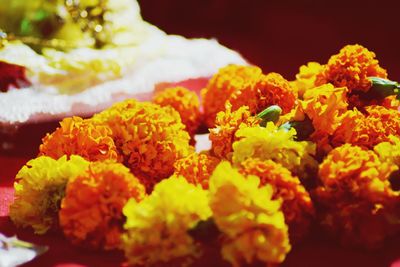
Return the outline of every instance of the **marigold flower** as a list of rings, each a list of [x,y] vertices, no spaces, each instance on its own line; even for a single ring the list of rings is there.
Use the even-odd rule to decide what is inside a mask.
[[[387,109],[381,106],[369,106],[365,108],[367,114],[365,115],[360,112],[356,109],[346,112],[343,116],[341,125],[336,130],[333,136],[332,143],[336,146],[346,143],[371,148],[375,145],[382,142],[388,141],[390,135],[400,135],[400,114],[399,110]]]
[[[258,158],[261,160],[272,160],[283,165],[283,166],[287,168],[295,175],[303,178],[310,173],[310,170],[317,168],[318,164],[313,157],[316,151],[316,146],[312,142],[304,141],[299,142],[293,140],[296,134],[296,130],[292,128],[288,131],[284,129],[280,129],[271,122],[270,122],[264,127],[240,128],[236,133],[237,140],[233,145],[233,149],[232,160],[234,164],[239,164],[249,158]]]
[[[195,92],[189,90],[183,87],[175,87],[166,89],[156,94],[153,98],[153,102],[161,106],[170,106],[176,110],[180,115],[181,119],[193,141],[194,141],[194,136],[201,122],[199,106],[200,106],[198,97]]]
[[[272,185],[273,193],[272,199],[282,199],[282,210],[285,216],[285,221],[289,227],[289,235],[292,242],[298,241],[308,233],[311,222],[314,216],[314,207],[309,194],[305,189],[298,178],[292,175],[288,169],[284,168],[281,164],[268,160],[263,161],[258,159],[249,158],[239,165],[239,172],[245,175],[254,175],[260,177],[260,187],[267,185]]]
[[[348,45],[342,48],[338,54],[332,56],[325,67],[323,72],[317,76],[316,85],[319,85],[327,83],[331,83],[336,87],[347,87],[350,92],[355,91],[361,91],[365,92],[368,91],[372,84],[368,77],[376,77],[387,78],[387,74],[386,70],[380,67],[378,61],[375,57],[375,53],[370,51],[361,45],[356,44],[354,45]]]
[[[180,260],[184,261],[196,257],[200,256],[200,246],[188,233],[189,230],[196,226],[199,221],[208,219],[211,215],[211,211],[208,202],[208,197],[207,192],[200,187],[189,183],[182,177],[173,177],[159,182],[153,190],[152,194],[139,203],[135,199],[131,199],[124,207],[123,212],[127,219],[124,227],[126,231],[123,237],[123,247],[129,265],[136,266],[150,266],[161,263],[170,263],[172,266],[177,266]],[[177,263],[172,265],[171,262]]]
[[[380,161],[377,155],[371,150],[364,150],[357,146],[346,144],[332,150],[320,165],[319,172],[319,177],[321,185],[316,189],[315,194],[316,199],[320,208],[320,214],[322,218],[322,224],[332,233],[336,236],[340,236],[341,240],[346,244],[355,244],[370,247],[374,247],[378,245],[388,236],[399,230],[399,227],[391,223],[397,216],[393,209],[393,204],[398,202],[400,192],[393,190],[389,178],[392,172],[398,169],[395,165],[385,162]]]
[[[347,111],[348,104],[346,95],[348,91],[346,87],[336,88],[330,84],[326,84],[319,87],[317,87],[307,90],[304,94],[304,101],[301,102],[304,111],[311,120],[312,120],[314,128],[318,131],[322,131],[328,134],[332,134],[337,127],[340,123],[340,117],[343,113]]]
[[[121,243],[121,235],[125,219],[122,213],[123,207],[130,198],[140,201],[144,198],[145,192],[144,186],[130,172],[124,165],[111,161],[105,161],[101,162],[92,162],[86,172],[82,173],[67,184],[66,195],[62,202],[59,214],[60,224],[66,237],[74,244],[83,246],[92,249],[100,249],[111,250],[119,247]]]
[[[391,164],[396,164],[394,165],[400,166],[400,138],[397,136],[390,135],[388,138],[389,140],[385,142],[380,143],[373,148],[374,152],[376,153],[381,161],[388,162]]]
[[[317,144],[318,154],[324,155],[332,149],[330,142],[330,137],[341,123],[342,116],[347,110],[348,104],[346,95],[348,91],[346,87],[336,88],[331,84],[325,84],[321,86],[308,89],[303,96],[304,100],[300,102],[301,110],[312,122],[314,132],[310,135],[309,139]]]
[[[202,92],[204,115],[205,124],[210,128],[214,127],[215,120],[218,112],[225,110],[225,103],[234,92],[241,91],[254,85],[259,79],[262,74],[262,70],[255,66],[248,66],[230,65],[220,69],[213,77],[212,77],[207,86]]]
[[[261,120],[255,117],[251,116],[247,106],[244,106],[235,111],[231,111],[231,105],[228,104],[226,110],[218,113],[215,122],[215,128],[208,130],[210,131],[209,138],[212,142],[212,146],[211,150],[214,155],[220,158],[230,159],[232,151],[232,145],[237,138],[236,138],[235,134],[238,130],[243,128],[250,127],[258,126]]]
[[[194,149],[188,145],[190,138],[183,124],[177,111],[170,107],[161,107],[155,104],[146,102],[139,102],[135,100],[128,100],[114,105],[112,107],[96,115],[91,119],[98,123],[108,125],[112,130],[114,142],[124,158],[124,162],[146,187],[147,192],[150,192],[155,184],[162,179],[166,178],[173,174],[174,170],[173,165],[175,161],[188,155]]]
[[[253,85],[247,87],[242,90],[233,92],[228,100],[232,105],[232,109],[236,110],[242,106],[249,106],[249,110],[252,115],[254,115],[262,111],[272,105],[278,105],[282,110],[284,114],[289,112],[295,105],[297,99],[297,95],[294,89],[290,86],[289,82],[280,75],[280,74],[272,72],[266,75],[262,75],[255,81]]]
[[[200,154],[196,153],[192,153],[192,154],[175,162],[175,175],[184,177],[188,182],[197,185],[201,185],[203,189],[208,189],[209,179],[213,171],[220,161],[220,159],[204,153]]]
[[[65,188],[68,181],[86,170],[90,163],[80,157],[72,155],[68,161],[66,155],[56,160],[46,156],[41,156],[30,161],[20,170],[16,176],[14,185],[15,191],[15,199],[13,203],[10,207],[10,218],[17,226],[24,227],[31,226],[34,230],[36,234],[45,234],[49,229],[58,229],[58,212],[60,208],[61,201],[65,194]]]
[[[282,203],[278,200],[272,200],[273,194],[273,190],[271,186],[267,185],[260,188],[260,179],[252,175],[245,177],[236,170],[231,167],[230,163],[226,162],[221,162],[217,167],[210,179],[210,206],[213,212],[213,218],[218,228],[223,234],[223,242],[222,253],[223,257],[235,266],[239,266],[243,263],[249,264],[260,261],[270,264],[282,262],[290,249],[287,226],[285,222],[283,214],[280,210]]]
[[[111,136],[112,132],[108,126],[104,125],[95,125],[89,120],[74,116],[75,117],[63,119],[60,123],[60,126],[52,133],[43,138],[43,142],[40,146],[39,151],[40,149],[39,155],[45,155],[57,159],[64,155],[70,156],[74,154],[81,156],[87,160],[92,161],[103,160],[107,159],[118,160],[119,158],[114,142]]]
[[[299,72],[296,76],[296,80],[290,82],[290,84],[298,93],[298,97],[302,97],[305,92],[310,89],[314,88],[317,76],[319,74],[324,70],[324,66],[316,62],[308,62],[307,65],[303,65],[299,68]]]

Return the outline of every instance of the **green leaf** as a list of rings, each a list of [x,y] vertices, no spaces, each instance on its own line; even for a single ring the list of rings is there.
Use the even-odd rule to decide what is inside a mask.
[[[274,123],[278,121],[281,114],[282,113],[282,109],[277,105],[272,105],[261,112],[256,116],[261,119],[262,119],[260,126],[265,127],[268,121],[269,122],[274,122]]]
[[[302,121],[297,121],[287,122],[283,124],[278,128],[280,129],[287,130],[287,131],[293,128],[295,129],[297,133],[296,138],[297,141],[303,141],[308,139],[309,137],[315,130],[313,126],[312,121],[307,117]]]
[[[22,35],[31,35],[33,28],[33,26],[30,20],[26,18],[24,18],[21,22],[20,27],[20,31]]]
[[[372,85],[367,94],[373,97],[384,98],[391,95],[397,95],[397,98],[399,98],[399,92],[400,86],[398,82],[392,81],[387,79],[376,77],[368,77],[368,78],[372,83]]]

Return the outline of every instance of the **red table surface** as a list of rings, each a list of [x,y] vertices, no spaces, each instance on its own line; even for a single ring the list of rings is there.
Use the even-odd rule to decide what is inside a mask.
[[[31,229],[17,229],[10,220],[8,216],[9,209],[8,208],[13,199],[14,194],[13,187],[14,178],[19,169],[33,156],[27,156],[28,154],[35,155],[37,150],[37,146],[29,148],[30,150],[23,156],[0,154],[0,232],[8,236],[17,235],[20,239],[36,243],[37,244],[49,246],[49,251],[31,262],[23,265],[27,267],[45,267],[49,266],[66,267],[80,266],[101,267],[108,267],[119,266],[125,261],[122,252],[90,252],[73,246],[65,239],[61,233],[50,233],[42,236],[34,235]],[[314,231],[313,235],[302,243],[293,247],[282,267],[307,266],[314,267],[321,266],[336,266],[362,266],[367,267],[396,266],[400,266],[400,246],[396,245],[400,242],[400,237],[390,240],[382,250],[369,252],[358,250],[345,249],[328,240]],[[206,256],[194,266],[222,267],[226,265],[217,260],[219,251],[208,248]],[[203,79],[185,81],[185,82],[177,84],[186,86],[198,92],[205,84],[207,80]],[[172,84],[161,84],[156,89],[161,89]]]

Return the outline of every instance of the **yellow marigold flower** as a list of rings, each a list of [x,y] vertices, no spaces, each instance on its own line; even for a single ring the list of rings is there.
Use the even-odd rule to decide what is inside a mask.
[[[197,185],[201,185],[203,189],[208,189],[209,179],[213,171],[220,161],[220,159],[204,153],[200,154],[196,153],[192,153],[192,154],[175,162],[175,175],[184,177],[188,182]]]
[[[59,214],[61,228],[62,228],[65,235],[73,244],[83,246],[92,249],[103,249],[108,250],[118,248],[121,243],[121,234],[125,218],[122,213],[123,207],[130,198],[134,198],[138,201],[142,200],[145,194],[144,186],[130,172],[124,165],[111,161],[105,161],[101,162],[92,162],[86,172],[82,173],[67,184],[66,195],[62,202]]]
[[[376,154],[377,154],[381,161],[388,162],[391,164],[396,164],[394,165],[400,166],[400,138],[397,136],[390,135],[388,138],[389,140],[385,142],[380,143],[374,147],[374,150]]]
[[[282,110],[284,114],[292,110],[295,105],[297,99],[297,95],[294,89],[290,86],[289,82],[280,75],[280,74],[272,72],[266,75],[262,75],[255,81],[253,85],[232,93],[228,100],[232,105],[232,109],[235,110],[245,105],[249,107],[249,110],[252,115],[259,113],[271,105],[278,105]]]
[[[262,160],[269,160],[269,159],[281,164],[288,169],[294,174],[302,178],[311,172],[309,171],[317,168],[318,164],[313,157],[316,152],[316,145],[307,141],[293,141],[297,131],[293,128],[288,131],[284,129],[280,129],[271,122],[270,122],[264,127],[240,128],[236,133],[237,140],[233,145],[233,152],[232,160],[234,164],[238,164],[249,158],[258,158]]]
[[[201,122],[199,106],[200,106],[198,97],[195,92],[189,90],[183,87],[175,87],[173,88],[169,88],[157,93],[153,98],[153,102],[161,106],[170,106],[174,108],[180,115],[181,119],[193,141],[194,141],[194,136]]]
[[[331,151],[321,164],[319,170],[319,177],[321,185],[316,189],[315,194],[318,204],[321,209],[322,223],[328,230],[336,236],[340,236],[342,242],[370,247],[374,247],[378,245],[398,227],[390,222],[396,220],[396,211],[392,209],[393,203],[397,203],[400,193],[392,188],[389,177],[392,173],[398,169],[395,165],[385,162],[380,161],[377,155],[371,150],[365,150],[357,146],[353,146],[348,143]]]
[[[92,120],[98,123],[108,125],[112,130],[114,142],[124,158],[124,162],[129,166],[131,170],[141,181],[145,185],[148,192],[152,190],[153,186],[159,181],[172,175],[174,171],[173,165],[175,161],[188,155],[194,149],[188,145],[190,138],[183,124],[177,111],[170,107],[161,107],[156,104],[145,102],[139,102],[135,100],[128,100],[116,104],[110,108],[94,116]]]
[[[220,69],[220,70],[212,77],[207,86],[202,92],[204,115],[204,121],[209,128],[214,127],[215,120],[218,112],[225,110],[225,103],[234,92],[241,91],[254,85],[262,74],[262,70],[255,66],[248,66],[230,65]]]
[[[304,94],[304,101],[301,102],[304,111],[311,120],[312,120],[314,128],[318,131],[323,131],[331,135],[340,123],[340,117],[343,113],[347,111],[348,104],[346,95],[348,91],[346,87],[336,88],[330,84],[326,84],[319,87],[317,87],[307,90]]]
[[[114,142],[111,136],[112,133],[110,127],[103,125],[96,125],[91,122],[91,120],[85,120],[79,117],[64,118],[60,123],[60,126],[52,133],[43,138],[43,142],[40,146],[39,151],[40,149],[39,155],[45,155],[57,159],[64,155],[70,156],[74,154],[79,155],[86,159],[86,160],[93,161],[109,159],[118,160],[119,158]]]
[[[199,256],[201,252],[199,244],[188,234],[188,230],[196,226],[199,221],[208,219],[211,215],[211,211],[208,202],[208,197],[207,192],[199,187],[189,183],[182,177],[172,177],[162,181],[156,185],[151,195],[139,203],[135,199],[131,199],[124,207],[123,212],[127,219],[124,227],[126,231],[123,237],[123,247],[129,265],[136,266],[151,266],[162,263],[170,263],[169,266],[179,266],[177,262],[189,260]],[[177,264],[171,264],[173,262]]]
[[[236,170],[231,167],[230,163],[223,162],[218,165],[210,179],[210,205],[213,212],[213,218],[218,228],[223,234],[223,242],[222,253],[223,257],[235,266],[239,266],[243,263],[249,264],[260,261],[270,264],[283,262],[290,249],[287,226],[285,222],[283,214],[280,210],[282,203],[278,200],[272,200],[273,194],[273,190],[271,186],[267,185],[260,188],[260,179],[252,175],[245,177]]]
[[[10,219],[18,226],[24,227],[31,226],[34,230],[36,234],[45,234],[49,229],[58,229],[58,213],[61,202],[65,194],[65,188],[68,181],[86,170],[90,163],[78,156],[71,156],[69,161],[65,155],[57,160],[46,156],[41,156],[30,161],[20,170],[16,176],[14,185],[15,191],[15,199],[13,203],[10,207]]]
[[[282,210],[285,217],[285,221],[289,227],[289,235],[292,242],[298,241],[308,233],[314,214],[314,207],[309,194],[305,189],[298,178],[292,175],[288,169],[284,168],[281,164],[268,160],[263,161],[258,159],[249,158],[240,164],[239,169],[240,173],[247,175],[254,175],[260,177],[260,186],[271,185],[273,190],[273,194],[272,199],[282,199]]]
[[[296,74],[296,80],[290,82],[291,86],[298,92],[298,97],[302,97],[305,92],[310,89],[314,88],[317,76],[319,74],[323,71],[324,67],[320,64],[316,62],[308,62],[307,65],[302,65],[299,70],[299,74]]]
[[[324,155],[332,149],[329,138],[341,123],[341,117],[347,110],[348,104],[346,95],[348,91],[346,87],[335,88],[332,84],[325,84],[321,86],[312,88],[305,91],[303,98],[304,100],[300,101],[301,111],[305,113],[312,122],[315,131],[310,136],[310,140],[317,144],[318,154]]]
[[[306,118],[305,113],[301,104],[302,100],[298,100],[298,104],[288,113],[281,115],[276,123],[277,126],[281,126],[286,123],[289,122],[299,121],[304,121]]]
[[[387,74],[386,70],[380,67],[378,61],[375,57],[375,53],[370,51],[361,45],[356,44],[354,45],[348,45],[342,48],[338,54],[332,56],[329,60],[322,73],[317,76],[316,85],[320,85],[326,83],[331,83],[336,87],[342,87],[346,86],[350,91],[356,90],[365,92],[368,91],[372,84],[368,77],[374,76],[375,77],[387,78]]]
[[[350,143],[354,145],[362,146],[367,148],[371,148],[375,145],[382,142],[388,141],[390,135],[400,135],[400,114],[399,110],[387,109],[381,106],[369,106],[365,108],[367,114],[365,115],[360,112],[356,109],[346,112],[343,116],[341,124],[335,132],[332,141],[332,143],[336,146],[346,143]]]
[[[213,144],[211,149],[214,155],[220,158],[230,159],[232,151],[232,145],[236,139],[235,134],[238,130],[243,128],[250,127],[258,126],[260,122],[258,118],[251,116],[247,106],[244,106],[235,111],[231,111],[231,105],[228,104],[226,110],[222,112],[219,112],[215,121],[215,128],[208,130],[210,131],[209,138]]]

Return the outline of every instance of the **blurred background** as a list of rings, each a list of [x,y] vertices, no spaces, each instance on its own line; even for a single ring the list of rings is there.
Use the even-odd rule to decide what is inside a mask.
[[[358,43],[375,52],[381,66],[387,69],[391,79],[400,80],[400,15],[400,1],[359,1],[349,1],[285,0],[171,0],[139,0],[144,19],[156,25],[168,33],[182,35],[186,37],[198,37],[215,38],[223,44],[238,51],[252,63],[262,67],[265,72],[273,71],[281,73],[288,79],[293,79],[299,67],[309,61],[317,61],[321,63],[326,63],[330,56],[337,53],[343,45]]]

